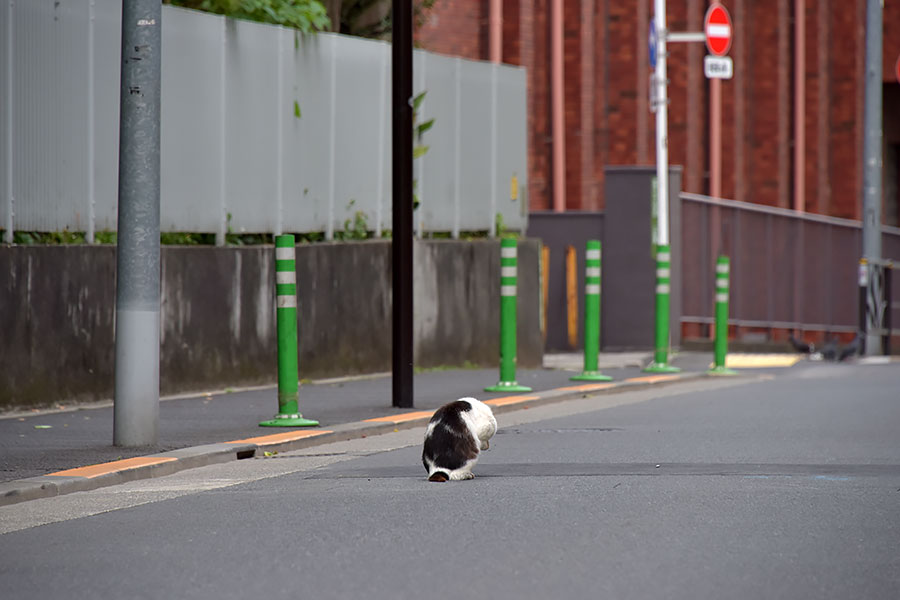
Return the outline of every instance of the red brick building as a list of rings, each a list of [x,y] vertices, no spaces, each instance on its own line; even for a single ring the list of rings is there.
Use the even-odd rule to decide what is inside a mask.
[[[723,112],[722,197],[857,219],[861,215],[865,0],[726,0],[734,25],[733,45],[734,79],[722,82]],[[603,209],[604,165],[655,164],[654,119],[648,105],[649,67],[647,32],[653,1],[559,0],[562,4],[565,156],[565,206],[569,209]],[[529,74],[529,195],[532,211],[553,208],[551,89],[551,10],[554,0],[502,0],[502,62],[526,66]],[[683,190],[709,194],[709,82],[704,78],[702,64],[706,49],[702,43],[669,44],[669,117],[670,163],[683,165]],[[416,33],[417,44],[432,51],[476,59],[489,59],[490,17],[489,0],[439,0]],[[900,153],[900,88],[894,71],[900,52],[900,2],[885,2],[883,61],[885,157],[885,223],[898,224]],[[701,31],[708,0],[668,0],[668,27],[673,31]],[[794,15],[803,14],[799,27]]]

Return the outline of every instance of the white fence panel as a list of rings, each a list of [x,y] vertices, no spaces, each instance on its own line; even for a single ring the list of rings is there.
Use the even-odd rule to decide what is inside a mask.
[[[497,197],[497,212],[502,213],[504,227],[524,232],[527,224],[528,201],[527,194],[527,135],[526,128],[520,125],[527,122],[526,104],[522,92],[525,88],[527,79],[525,68],[496,68],[497,87],[496,114],[495,125],[502,138],[499,142],[495,170]],[[514,182],[517,189],[513,194],[512,186]]]
[[[380,42],[330,34],[303,37],[293,30],[163,6],[161,142],[161,230],[216,233],[221,244],[227,232],[324,232],[330,238],[361,212],[370,231],[392,228],[390,45]],[[85,231],[91,240],[95,231],[115,230],[117,216],[118,144],[121,38],[121,4],[115,0],[5,2],[0,11],[0,95],[0,226],[11,241],[11,231]],[[416,50],[414,56],[414,93],[428,91],[417,121],[436,120],[422,142],[431,149],[413,164],[421,206],[414,215],[418,233],[431,231],[492,230],[498,211],[507,227],[525,230],[524,195],[510,199],[510,177],[517,176],[521,191],[527,185],[525,80],[524,69],[439,56]]]
[[[470,61],[462,61],[460,88],[460,107],[462,118],[460,125],[460,141],[461,145],[460,172],[458,182],[461,192],[460,228],[464,231],[492,229],[495,216],[491,195],[491,167],[490,152],[495,123],[491,122],[491,66]]]
[[[122,5],[121,0],[95,0],[93,16],[93,27],[88,30],[88,38],[93,37],[93,67],[90,71],[93,82],[93,99],[90,105],[94,106],[92,118],[93,124],[93,146],[89,150],[92,154],[93,170],[86,175],[93,178],[95,231],[115,231],[117,223],[118,191],[118,162],[120,107],[120,68]]]
[[[225,177],[225,107],[228,95],[222,85],[224,72],[226,19],[222,17],[209,18],[201,13],[186,10],[177,12],[177,18],[166,18],[163,25],[162,62],[166,66],[177,64],[179,68],[164,68],[162,72],[161,93],[161,227],[162,231],[219,232],[224,207]],[[167,13],[166,17],[174,17],[175,13]]]
[[[279,47],[278,42],[281,29],[243,20],[227,20],[226,53],[226,119],[226,171],[226,212],[232,216],[230,227],[236,232],[269,232],[275,230],[278,210],[276,191],[278,155],[276,141],[279,135],[277,114],[280,108],[280,99],[276,94],[278,79],[277,59]]]
[[[421,203],[415,215],[419,223],[423,223],[425,229],[433,231],[456,231],[458,212],[456,205],[459,199],[456,191],[454,172],[457,159],[456,130],[458,126],[456,106],[457,69],[458,59],[423,53],[423,69],[417,74],[420,81],[425,79],[420,88],[427,91],[421,113],[417,119],[418,125],[434,118],[434,126],[424,134],[422,143],[430,147],[425,155],[414,162],[421,163],[417,191]]]
[[[330,162],[332,144],[331,117],[333,106],[328,95],[333,77],[331,58],[336,40],[328,39],[326,44],[318,35],[315,39],[292,36],[285,86],[288,96],[291,117],[286,128],[284,168],[285,177],[284,192],[284,212],[287,231],[325,231],[329,222],[329,211],[331,191]],[[300,113],[300,119],[295,116],[295,107]]]
[[[384,197],[379,191],[379,181],[384,181],[383,170],[390,167],[390,161],[381,161],[378,155],[391,152],[390,148],[383,145],[385,120],[389,119],[382,89],[386,88],[386,57],[391,48],[387,44],[356,38],[329,36],[336,41],[336,83],[333,96],[335,113],[334,190],[334,229],[343,229],[346,220],[353,220],[357,211],[361,211],[370,222],[380,213],[378,204]]]
[[[14,170],[13,161],[14,149],[13,129],[14,117],[13,93],[14,25],[14,6],[10,1],[0,6],[3,16],[0,33],[2,37],[0,68],[0,85],[2,85],[2,101],[0,101],[0,168],[0,216],[0,227],[5,229],[4,242],[12,242],[13,212],[13,176]]]
[[[42,231],[62,230],[67,227],[76,230],[87,230],[91,219],[91,207],[88,200],[87,60],[88,48],[87,26],[89,18],[87,4],[61,3],[50,0],[36,0],[27,4],[11,3],[13,36],[12,52],[14,68],[12,90],[13,149],[12,158],[13,196],[17,200],[13,209],[17,227]],[[28,68],[21,68],[22,60],[27,60]]]

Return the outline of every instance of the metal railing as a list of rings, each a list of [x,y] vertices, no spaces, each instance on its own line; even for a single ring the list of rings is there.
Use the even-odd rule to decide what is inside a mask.
[[[683,275],[683,294],[682,323],[713,324],[715,258],[720,254],[731,258],[731,302],[729,323],[742,328],[803,330],[837,333],[858,331],[858,299],[857,278],[861,247],[861,222],[730,200],[719,200],[696,194],[682,193]],[[883,231],[883,256],[900,261],[900,229],[884,226]],[[899,306],[890,306],[895,318],[900,315]],[[900,297],[895,286],[893,298]]]

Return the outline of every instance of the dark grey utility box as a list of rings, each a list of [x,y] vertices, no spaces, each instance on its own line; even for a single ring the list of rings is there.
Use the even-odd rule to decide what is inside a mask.
[[[633,166],[605,167],[605,208],[602,256],[601,347],[603,351],[641,350],[653,350],[655,337],[655,309],[656,265],[652,245],[652,188],[656,173],[655,167]],[[669,208],[671,259],[670,338],[673,349],[679,347],[681,342],[681,258],[682,238],[680,199],[682,170],[680,166],[671,166],[669,170]]]

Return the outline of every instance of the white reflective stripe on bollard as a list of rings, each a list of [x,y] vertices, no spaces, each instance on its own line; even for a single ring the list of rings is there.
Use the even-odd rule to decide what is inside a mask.
[[[296,284],[296,271],[276,271],[276,284]]]
[[[292,295],[279,295],[276,299],[276,304],[277,308],[297,308],[297,301],[296,296]]]

